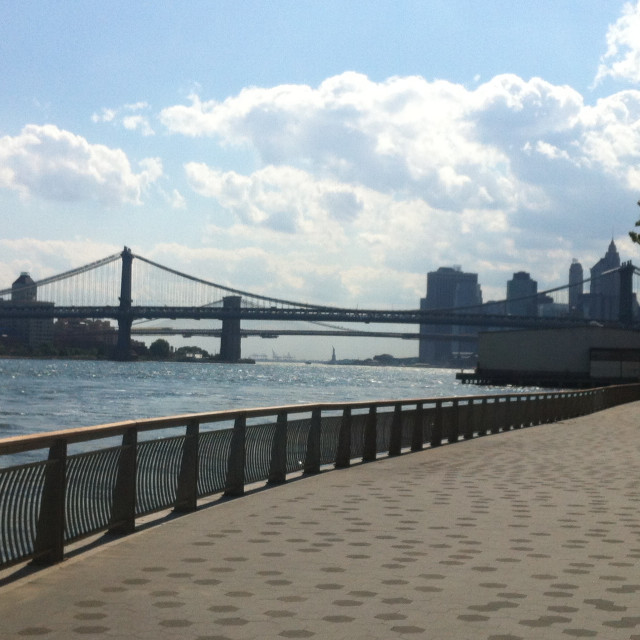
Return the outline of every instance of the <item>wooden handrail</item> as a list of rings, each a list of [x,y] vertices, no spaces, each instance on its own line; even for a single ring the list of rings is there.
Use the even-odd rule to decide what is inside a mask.
[[[18,436],[0,439],[0,455],[7,455],[48,448],[62,438],[68,445],[122,435],[132,427],[141,432],[185,426],[188,422],[197,421],[200,425],[227,421],[232,422],[241,417],[248,419],[274,416],[281,412],[290,415],[310,413],[318,409],[322,411],[337,411],[391,407],[398,405],[405,407],[441,403],[453,403],[474,399],[496,400],[506,396],[545,397],[551,395],[557,397],[566,393],[579,393],[590,394],[608,387],[571,391],[518,392],[511,394],[484,394],[469,396],[454,396],[423,398],[324,403],[314,403],[225,410],[132,420]],[[620,387],[632,387],[635,385],[620,385]]]

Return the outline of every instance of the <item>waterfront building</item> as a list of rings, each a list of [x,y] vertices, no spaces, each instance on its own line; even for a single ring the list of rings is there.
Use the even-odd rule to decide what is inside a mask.
[[[507,291],[506,302],[507,314],[521,316],[537,316],[537,281],[533,280],[527,272],[521,271],[513,274],[512,279],[507,282]]]
[[[523,330],[483,332],[479,335],[478,348],[478,365],[473,380],[479,384],[556,386],[570,388],[633,382],[637,382],[640,377],[640,332],[617,328],[607,328],[599,326],[585,326],[554,329],[527,329]]]
[[[420,304],[421,310],[449,309],[474,306],[482,304],[482,295],[480,286],[478,282],[478,274],[462,272],[460,265],[452,267],[442,267],[427,274],[427,288],[426,297],[421,299]],[[445,325],[420,325],[420,334],[442,335],[442,337],[426,337],[420,339],[419,350],[419,358],[421,362],[433,364],[450,364],[459,358],[463,348],[460,342],[454,338],[459,334],[472,334],[477,335],[477,328]]]

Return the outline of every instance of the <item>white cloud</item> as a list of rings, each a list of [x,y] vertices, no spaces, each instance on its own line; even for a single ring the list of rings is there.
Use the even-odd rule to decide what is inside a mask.
[[[3,259],[0,263],[0,289],[8,288],[21,272],[26,271],[37,281],[113,254],[123,249],[110,243],[96,241],[89,238],[74,238],[67,240],[43,240],[31,237],[14,239],[0,239],[0,249]]]
[[[326,176],[388,192],[404,190],[429,198],[432,204],[454,206],[455,202],[497,203],[508,196],[495,181],[493,167],[505,162],[500,153],[475,141],[465,114],[470,95],[462,86],[441,81],[430,83],[420,77],[392,78],[382,83],[374,83],[363,75],[350,72],[326,80],[315,90],[303,85],[285,85],[267,89],[248,88],[221,103],[191,97],[191,104],[169,107],[161,112],[160,119],[169,130],[191,136],[205,135],[218,137],[223,144],[247,145],[256,150],[265,165],[288,165],[311,171],[319,177]],[[445,175],[441,171],[443,165],[452,168]],[[482,181],[482,188],[475,188]]]
[[[58,202],[97,201],[107,205],[118,205],[124,203],[140,204],[145,189],[162,175],[162,162],[154,157],[141,160],[139,172],[135,174],[125,153],[119,149],[113,149],[100,144],[91,144],[85,138],[51,125],[26,125],[18,136],[5,136],[0,139],[0,188],[14,189],[26,197],[31,196]]]
[[[342,236],[343,224],[354,221],[362,209],[360,189],[332,180],[318,180],[312,174],[296,168],[268,166],[249,176],[245,176],[232,171],[223,172],[211,168],[201,163],[189,163],[184,167],[191,187],[202,195],[216,199],[221,206],[243,224],[261,226],[287,233],[301,233],[325,242],[327,238],[336,241]]]
[[[618,80],[628,81],[636,84],[640,82],[640,1],[635,3],[629,2],[624,4],[621,17],[613,24],[609,26],[607,34],[607,52],[602,56],[595,80],[596,84],[608,77]]]
[[[574,168],[588,168],[599,161],[594,147],[590,153],[583,153],[584,142],[603,133],[598,126],[591,130],[582,96],[570,87],[553,85],[538,78],[525,81],[513,75],[498,76],[472,90],[446,81],[429,82],[421,77],[391,78],[379,84],[351,71],[326,80],[315,89],[302,85],[285,85],[267,89],[247,89],[223,102],[203,101],[192,95],[191,104],[165,108],[159,118],[170,131],[190,136],[215,136],[223,145],[244,145],[256,151],[264,166],[292,167],[309,172],[319,179],[330,179],[348,185],[358,185],[403,198],[423,198],[430,206],[457,212],[472,208],[509,212],[523,206],[539,208],[550,204],[540,187],[545,174],[558,174],[557,160],[563,160]]]
[[[249,173],[224,170],[201,162],[184,164],[189,184],[198,193],[217,202],[212,223],[202,241],[239,250],[250,246],[263,252],[261,267],[240,265],[230,281],[251,283],[257,273],[269,275],[265,290],[331,304],[379,303],[413,306],[424,291],[424,272],[442,265],[461,264],[464,269],[479,270],[487,298],[504,296],[504,283],[514,271],[528,267],[543,287],[561,283],[574,255],[588,262],[597,253],[602,237],[624,213],[624,200],[640,179],[637,117],[640,93],[628,90],[587,107],[581,95],[570,87],[553,85],[537,77],[527,81],[512,75],[498,76],[471,90],[445,81],[428,82],[422,78],[393,78],[378,84],[359,74],[347,73],[328,79],[316,88],[288,85],[266,89],[248,89],[220,103],[191,96],[191,104],[166,108],[159,119],[171,130],[191,137],[208,135],[224,146],[237,145],[254,151],[263,164]],[[556,252],[552,266],[548,258],[550,247]]]
[[[135,103],[131,103],[124,105],[124,109],[128,110],[133,112],[143,110],[149,110],[150,104],[144,101],[140,101]]]
[[[246,89],[222,102],[204,101],[193,94],[189,104],[165,108],[159,118],[170,131],[191,137],[208,135],[223,146],[238,145],[253,150],[263,164],[250,173],[227,171],[199,162],[184,165],[193,190],[216,201],[218,221],[227,213],[226,225],[241,224],[255,243],[254,227],[291,234],[308,249],[307,259],[323,262],[310,248],[323,245],[342,252],[339,259],[392,267],[406,273],[419,273],[443,264],[502,264],[515,270],[522,268],[522,256],[527,253],[529,268],[548,272],[545,248],[560,247],[570,264],[576,228],[584,229],[578,241],[583,245],[610,231],[612,223],[585,225],[585,220],[604,220],[609,215],[622,216],[624,200],[639,186],[640,136],[640,91],[624,91],[587,106],[578,91],[537,78],[524,80],[512,74],[499,75],[472,89],[441,80],[431,82],[419,77],[396,77],[377,83],[360,74],[350,72],[325,80],[316,89],[300,84]]]
[[[415,306],[424,289],[424,273],[441,265],[461,264],[464,270],[478,270],[486,293],[498,291],[514,271],[527,268],[544,286],[560,284],[558,266],[550,266],[549,251],[553,247],[555,263],[568,267],[573,256],[589,261],[612,230],[623,235],[626,200],[634,207],[640,185],[640,91],[627,90],[586,105],[582,96],[570,87],[504,74],[471,88],[440,80],[431,82],[419,77],[392,78],[377,83],[358,73],[343,73],[312,87],[297,85],[247,89],[221,102],[203,100],[194,94],[188,104],[168,107],[159,118],[172,133],[210,138],[196,143],[198,161],[183,162],[188,187],[200,196],[187,204],[187,190],[155,185],[168,207],[185,211],[184,231],[198,229],[198,251],[176,244],[166,249],[169,265],[192,264],[234,286],[273,295],[330,304]],[[89,190],[81,179],[72,193],[123,202],[140,202],[146,186],[159,179],[163,170],[159,160],[147,159],[134,174],[123,152],[95,145],[54,127],[59,147],[49,152],[53,133],[27,127],[20,136],[0,139],[0,185],[53,199],[40,175],[53,175],[58,186],[77,174],[96,183]],[[139,130],[150,121],[146,102],[126,106],[101,118]],[[209,147],[217,161],[202,161]],[[186,158],[193,158],[187,141],[182,141]],[[244,164],[248,152],[255,164],[250,169]],[[224,164],[227,149],[234,164]]]
[[[186,203],[185,199],[182,195],[177,189],[173,189],[171,193],[168,198],[170,204],[173,209],[186,209]]]
[[[111,123],[120,125],[130,131],[138,131],[144,136],[150,136],[155,135],[155,131],[151,125],[149,116],[139,112],[150,112],[150,105],[146,102],[140,101],[135,103],[126,104],[119,108],[104,108],[99,112],[93,113],[91,117],[92,122],[97,123]]]
[[[141,115],[130,115],[123,117],[122,122],[125,129],[134,131],[138,130],[145,136],[150,136],[156,134],[149,123],[147,118]]]
[[[112,109],[104,108],[98,113],[94,113],[91,118],[93,122],[97,123],[102,122],[112,122],[116,116],[116,111]]]

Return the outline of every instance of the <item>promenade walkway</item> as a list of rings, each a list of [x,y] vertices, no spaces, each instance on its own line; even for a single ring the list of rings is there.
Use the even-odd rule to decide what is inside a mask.
[[[577,419],[495,435],[310,477],[211,506],[91,550],[0,587],[0,637],[197,639],[202,640],[289,638],[384,639],[403,638],[507,640],[563,638],[640,639],[640,403],[632,403]]]

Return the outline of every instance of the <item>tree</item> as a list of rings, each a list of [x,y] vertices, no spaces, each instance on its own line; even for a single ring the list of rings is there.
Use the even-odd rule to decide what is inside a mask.
[[[175,350],[174,354],[174,358],[180,360],[207,359],[211,356],[207,351],[197,346],[183,346]]]
[[[166,359],[170,357],[171,353],[171,349],[170,345],[167,340],[163,339],[157,339],[150,345],[149,349],[149,353],[152,358],[157,359]]]
[[[632,231],[630,231],[629,234],[630,237],[634,243],[640,244],[640,233]],[[635,224],[636,228],[640,226],[640,220],[637,220]],[[640,206],[640,201],[637,202],[638,206]]]

